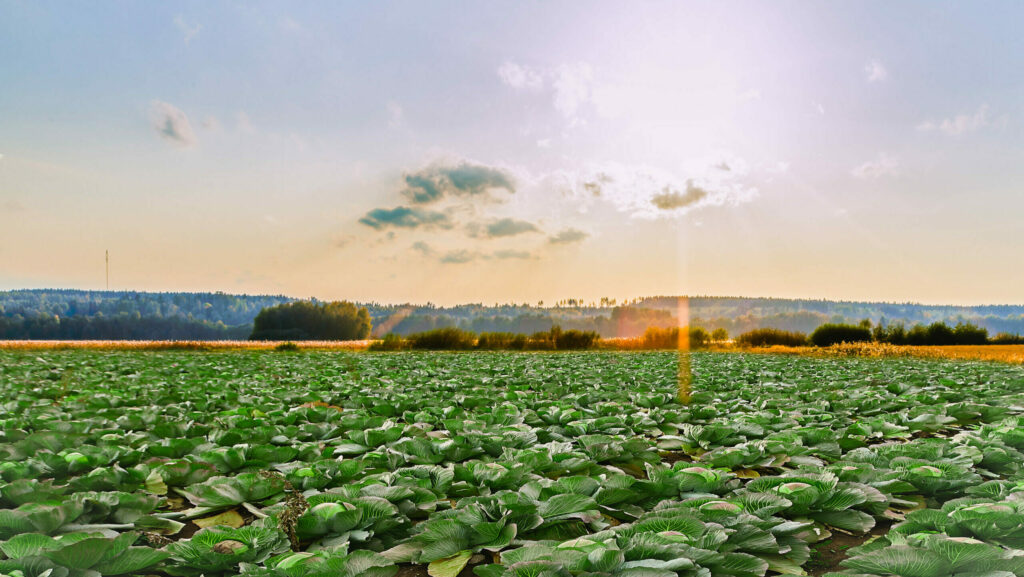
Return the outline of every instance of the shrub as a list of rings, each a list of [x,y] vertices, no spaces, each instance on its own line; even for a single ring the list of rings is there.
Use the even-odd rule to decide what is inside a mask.
[[[446,327],[423,332],[411,334],[406,337],[410,348],[424,350],[465,350],[472,349],[476,344],[477,339],[474,333],[453,327]]]
[[[503,332],[484,332],[479,335],[476,345],[478,349],[487,350],[522,350],[526,348],[527,344],[527,336],[522,334]]]
[[[815,329],[810,336],[811,341],[815,346],[822,347],[828,347],[836,344],[847,343],[868,342],[872,341],[872,334],[871,330],[868,326],[860,325],[834,324],[824,324]]]
[[[907,344],[908,335],[904,325],[900,323],[890,325],[878,325],[873,329],[872,334],[874,340],[880,343],[884,343],[896,345],[902,345]]]
[[[953,329],[953,333],[955,344],[962,345],[983,345],[989,342],[987,329],[979,327],[971,323],[965,323],[961,322]]]
[[[382,339],[373,343],[369,346],[368,350],[373,351],[398,351],[408,349],[408,343],[401,336],[391,333],[387,333]]]
[[[643,347],[647,349],[678,349],[680,344],[679,341],[680,332],[678,327],[668,328],[652,327],[648,327],[643,335],[642,339]]]
[[[991,340],[991,344],[1024,344],[1024,336],[1004,332],[996,334]]]
[[[679,327],[666,328],[654,327],[648,327],[642,338],[643,349],[662,349],[681,350],[706,348],[711,340],[711,336],[703,327],[690,327],[687,331],[685,340],[680,339],[681,331]]]
[[[805,346],[809,343],[805,333],[785,331],[771,328],[764,328],[762,329],[757,329],[741,334],[735,339],[738,344],[751,347],[784,346],[794,347]]]
[[[927,337],[926,345],[935,345],[939,346],[946,345],[952,345],[956,344],[956,337],[953,329],[941,322],[936,322],[928,326],[926,331]]]
[[[273,350],[280,352],[295,352],[300,350],[299,346],[296,343],[289,341],[283,342],[275,346]]]
[[[554,339],[556,350],[573,350],[588,349],[594,347],[600,339],[600,335],[595,331],[567,330],[569,331],[559,332]]]
[[[729,337],[728,331],[724,328],[716,328],[711,334],[711,340],[714,342],[723,342],[728,341]]]

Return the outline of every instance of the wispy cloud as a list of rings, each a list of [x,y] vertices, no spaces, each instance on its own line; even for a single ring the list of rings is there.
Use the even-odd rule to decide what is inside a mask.
[[[447,215],[440,212],[425,210],[418,208],[400,206],[392,209],[378,208],[370,211],[358,222],[377,230],[383,230],[391,227],[396,228],[415,229],[419,228],[428,229],[451,229],[453,224]]]
[[[174,24],[182,34],[185,44],[188,45],[194,37],[198,35],[202,28],[201,23],[189,24],[182,15],[177,15],[173,21]]]
[[[683,170],[684,177],[677,172],[644,165],[629,165],[613,163],[592,166],[582,171],[564,171],[554,174],[551,179],[556,187],[561,187],[563,194],[585,206],[591,202],[607,202],[620,211],[641,218],[655,218],[680,216],[696,210],[714,206],[737,205],[752,201],[758,194],[758,190],[747,183],[747,164],[738,158],[722,159],[709,159],[700,167],[694,166]]]
[[[479,254],[474,252],[462,249],[447,252],[439,257],[439,262],[446,264],[463,264],[471,262],[475,260],[479,257]]]
[[[897,176],[900,170],[900,166],[898,160],[886,154],[882,153],[876,159],[867,161],[853,168],[850,173],[855,177],[862,179],[874,179],[887,176]]]
[[[573,228],[567,228],[548,238],[548,242],[551,244],[570,244],[580,242],[591,236],[584,231]]]
[[[3,211],[8,212],[20,212],[26,210],[26,206],[17,200],[11,199],[3,202],[2,207]]]
[[[537,91],[546,89],[551,96],[554,109],[568,121],[571,126],[582,124],[582,110],[585,105],[593,102],[594,80],[593,68],[587,63],[581,62],[539,69],[507,61],[497,69],[499,77],[504,84],[518,90],[528,90]]]
[[[510,61],[507,61],[498,68],[497,72],[499,77],[504,84],[516,89],[541,89],[544,85],[544,79],[542,73],[528,66],[518,64]]]
[[[388,126],[393,129],[401,127],[404,122],[404,109],[400,104],[394,101],[389,101],[387,104],[388,122]]]
[[[975,131],[988,126],[991,124],[988,113],[988,106],[984,103],[976,112],[972,113],[959,114],[951,118],[947,118],[940,121],[928,120],[921,123],[917,126],[918,130],[929,132],[934,131],[939,131],[945,134],[954,136]]]
[[[877,60],[872,60],[865,65],[864,72],[867,82],[872,83],[880,82],[886,80],[888,77],[888,72],[884,65]]]
[[[188,147],[193,146],[198,142],[193,129],[186,114],[176,107],[163,101],[156,100],[151,103],[151,114],[153,126],[160,136],[180,146]]]
[[[236,129],[240,132],[246,134],[255,134],[256,130],[248,113],[244,111],[238,111],[235,116]]]

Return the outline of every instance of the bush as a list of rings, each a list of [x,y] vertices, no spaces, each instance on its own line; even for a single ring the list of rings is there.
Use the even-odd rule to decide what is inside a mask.
[[[475,347],[477,339],[474,333],[453,327],[446,327],[408,335],[406,339],[410,348],[422,350],[468,350]]]
[[[875,341],[881,343],[886,343],[896,345],[902,345],[907,344],[908,334],[903,324],[898,323],[891,325],[878,325],[873,329],[872,334]]]
[[[996,334],[991,340],[991,344],[1024,344],[1024,336],[1004,332]]]
[[[937,322],[928,326],[926,333],[926,344],[935,346],[956,345],[956,337],[953,329],[941,322]]]
[[[527,344],[527,336],[522,334],[503,332],[484,332],[479,335],[476,345],[478,349],[487,350],[522,350],[526,348]]]
[[[969,323],[958,323],[954,329],[942,322],[936,322],[926,326],[919,324],[914,326],[907,334],[905,343],[892,343],[896,344],[905,344],[917,346],[979,345],[989,344],[988,330]]]
[[[716,328],[711,334],[711,340],[714,342],[723,342],[728,341],[729,337],[728,331],[724,328]]]
[[[872,342],[872,333],[869,326],[859,325],[833,324],[824,324],[815,329],[810,336],[810,340],[815,346],[822,347],[826,347],[843,343]]]
[[[953,329],[953,333],[955,344],[962,345],[983,345],[989,342],[987,329],[979,327],[970,323],[965,323],[961,322]]]
[[[296,352],[300,350],[300,348],[295,342],[288,341],[279,344],[274,347],[274,350],[280,352]]]
[[[711,336],[703,327],[690,327],[687,331],[686,338],[681,340],[681,329],[677,327],[668,328],[648,327],[642,338],[642,346],[646,349],[660,349],[683,350],[706,348],[711,341]]]
[[[600,335],[595,331],[568,330],[563,332],[561,330],[554,338],[555,348],[558,350],[577,350],[593,348],[600,341]]]
[[[741,334],[735,339],[738,344],[750,347],[787,346],[791,347],[806,346],[808,343],[807,335],[803,333],[786,331],[770,328],[765,328],[761,329],[757,329]]]
[[[401,336],[391,333],[387,333],[382,339],[373,343],[369,346],[368,350],[373,351],[400,351],[408,348],[408,343]]]

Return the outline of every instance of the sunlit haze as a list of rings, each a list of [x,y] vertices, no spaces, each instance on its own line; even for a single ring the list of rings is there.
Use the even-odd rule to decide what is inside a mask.
[[[1019,302],[1024,276],[1019,254],[1024,176],[1024,4],[920,2],[669,2],[65,3],[0,1],[0,289],[44,287],[104,288],[104,251],[110,251],[110,286],[115,289],[221,291],[387,302],[525,302],[686,294],[809,297],[961,304]]]

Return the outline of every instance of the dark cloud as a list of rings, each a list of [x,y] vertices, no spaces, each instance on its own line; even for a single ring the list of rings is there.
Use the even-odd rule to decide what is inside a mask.
[[[536,225],[527,221],[512,219],[514,218],[504,218],[490,222],[486,225],[474,224],[469,227],[469,235],[473,237],[499,238],[512,236],[532,232],[540,232]]]
[[[478,254],[467,250],[454,250],[446,253],[439,258],[440,262],[447,264],[462,264],[470,262],[474,260],[478,257]]]
[[[168,103],[160,101],[153,101],[151,105],[151,114],[154,127],[160,136],[180,146],[189,147],[198,143],[197,139],[188,118],[183,111]]]
[[[687,181],[685,193],[667,186],[666,186],[661,193],[657,194],[651,198],[651,203],[657,208],[661,210],[673,210],[689,206],[697,203],[704,199],[709,195],[708,191],[693,184],[693,181]]]
[[[530,252],[510,249],[494,251],[493,257],[500,260],[513,259],[529,259],[534,257]]]
[[[582,187],[589,193],[596,197],[602,194],[604,185],[611,183],[613,180],[611,176],[602,172],[598,172],[593,179],[583,182]]]
[[[26,210],[26,206],[17,200],[8,200],[2,203],[3,210],[9,212],[20,212]]]
[[[424,210],[417,208],[400,206],[392,209],[379,208],[369,211],[359,222],[377,230],[382,230],[389,227],[414,229],[423,227],[427,229],[434,228],[450,229],[453,225],[448,216],[440,212]]]
[[[569,244],[579,242],[589,237],[589,234],[580,230],[572,228],[567,228],[554,235],[549,238],[549,243],[554,244]]]
[[[434,165],[414,173],[406,174],[404,178],[406,187],[401,193],[415,204],[425,204],[438,201],[447,196],[480,196],[492,190],[504,190],[509,193],[515,193],[515,185],[512,176],[498,168],[465,162],[454,165]]]
[[[426,243],[422,241],[417,241],[419,242],[414,243],[411,248],[415,251],[425,256],[430,256],[434,255],[434,250]]]

